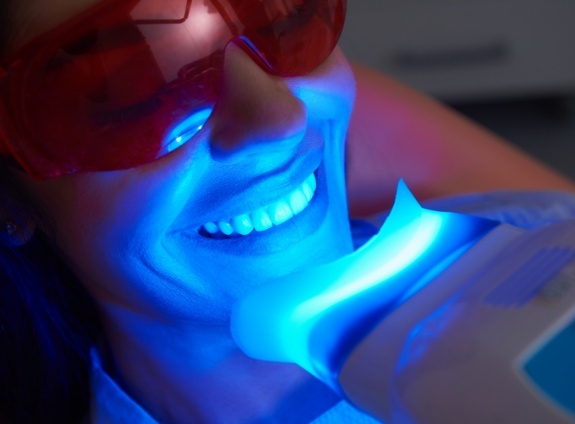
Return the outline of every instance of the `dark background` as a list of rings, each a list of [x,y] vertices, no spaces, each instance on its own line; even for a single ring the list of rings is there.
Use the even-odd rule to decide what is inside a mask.
[[[349,0],[347,21],[340,44],[348,57],[384,72],[444,102],[575,180],[575,1],[566,0]]]

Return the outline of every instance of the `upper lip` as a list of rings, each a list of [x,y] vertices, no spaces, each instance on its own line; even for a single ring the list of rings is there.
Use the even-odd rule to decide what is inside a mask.
[[[206,223],[231,218],[238,215],[249,213],[257,209],[271,204],[286,196],[302,183],[307,177],[319,167],[323,157],[323,143],[321,148],[306,149],[305,153],[301,153],[292,157],[278,168],[256,175],[250,175],[244,179],[240,178],[233,172],[222,173],[221,178],[212,178],[208,184],[202,187],[202,190],[194,195],[194,201],[181,212],[182,220],[181,225],[175,224],[175,232],[184,231],[197,228]]]

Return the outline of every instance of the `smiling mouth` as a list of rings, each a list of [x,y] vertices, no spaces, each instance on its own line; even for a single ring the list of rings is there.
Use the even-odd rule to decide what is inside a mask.
[[[273,203],[255,210],[249,213],[237,215],[229,219],[213,222],[209,222],[201,226],[197,233],[205,237],[216,239],[224,239],[232,237],[239,237],[246,236],[254,232],[263,232],[280,225],[288,221],[306,209],[314,196],[316,188],[316,175],[313,173],[307,177],[303,183],[286,196]]]

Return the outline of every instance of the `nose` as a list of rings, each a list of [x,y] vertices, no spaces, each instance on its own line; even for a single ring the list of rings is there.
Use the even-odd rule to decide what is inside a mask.
[[[303,102],[294,95],[282,78],[268,73],[237,45],[231,42],[226,49],[222,73],[221,90],[211,118],[210,150],[213,158],[220,161],[235,162],[243,160],[246,156],[283,151],[288,151],[296,146],[304,136],[307,124],[307,110]]]

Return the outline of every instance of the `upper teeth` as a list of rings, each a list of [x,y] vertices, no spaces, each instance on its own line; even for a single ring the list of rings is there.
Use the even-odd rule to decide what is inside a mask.
[[[316,189],[316,179],[313,172],[303,183],[292,192],[283,198],[270,205],[260,208],[247,214],[242,214],[228,219],[215,222],[209,222],[203,225],[203,229],[210,234],[215,234],[222,233],[229,236],[238,234],[243,235],[250,234],[253,230],[260,231],[264,231],[275,225],[279,225],[285,222],[305,209],[313,197]]]

